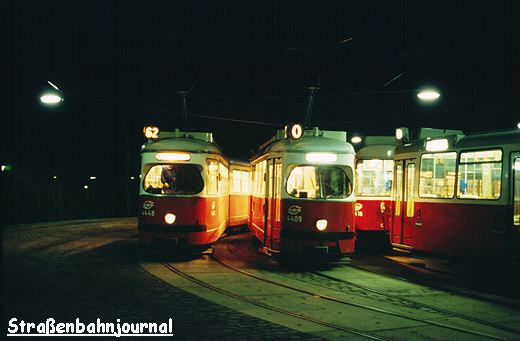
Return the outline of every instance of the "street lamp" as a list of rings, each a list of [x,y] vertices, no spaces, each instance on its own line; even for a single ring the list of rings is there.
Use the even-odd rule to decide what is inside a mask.
[[[41,95],[40,100],[43,103],[47,105],[55,105],[63,101],[63,92],[55,85],[52,82],[48,81],[46,82],[53,88],[47,90]]]
[[[421,91],[417,94],[417,96],[418,98],[423,101],[430,102],[437,100],[440,96],[440,93],[437,91],[433,89],[425,89]]]

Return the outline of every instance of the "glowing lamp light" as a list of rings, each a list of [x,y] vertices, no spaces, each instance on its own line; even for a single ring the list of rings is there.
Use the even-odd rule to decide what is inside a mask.
[[[426,141],[426,150],[429,151],[433,152],[436,151],[442,151],[447,150],[449,145],[447,139],[438,139],[436,140],[432,140]]]
[[[98,178],[95,176],[90,176],[89,179],[91,180],[95,180]]]
[[[326,229],[327,227],[328,221],[325,219],[321,219],[316,221],[316,228],[320,231],[322,231]]]
[[[83,187],[84,189],[88,189],[89,188],[88,185],[84,185]]]
[[[404,134],[403,130],[402,128],[398,128],[396,129],[396,133],[395,135],[397,140],[401,140],[403,138]]]
[[[162,161],[187,161],[191,159],[191,158],[190,154],[186,153],[157,153],[155,157],[156,157],[157,160]]]
[[[362,138],[358,136],[353,136],[355,137],[352,137],[351,141],[353,144],[357,144],[361,142],[362,140]]]
[[[55,175],[54,174],[53,179],[57,179],[59,178]]]
[[[164,220],[167,224],[171,224],[170,225],[174,223],[176,219],[176,216],[172,213],[168,213],[164,215]]]
[[[425,90],[418,93],[417,96],[420,100],[427,101],[433,101],[439,98],[440,96],[440,95],[437,91],[433,90]]]
[[[336,161],[337,159],[337,155],[332,153],[307,153],[305,157],[307,162],[320,163],[331,163]]]
[[[517,125],[517,128],[520,129],[520,121]]]
[[[57,94],[53,93],[48,93],[46,94],[45,94],[40,97],[40,101],[45,104],[49,104],[51,105],[56,104],[64,100],[63,99],[63,98]]]
[[[135,178],[136,177],[132,176],[131,175],[130,180],[134,180]]]
[[[404,127],[400,127],[395,129],[395,137],[397,141],[407,143],[409,138],[409,132],[408,128]]]
[[[6,171],[7,167],[6,165],[1,165],[1,170],[2,172]]]

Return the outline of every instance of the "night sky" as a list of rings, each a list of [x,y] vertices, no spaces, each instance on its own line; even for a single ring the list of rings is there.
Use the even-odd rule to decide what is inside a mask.
[[[188,101],[189,129],[212,131],[225,152],[233,158],[247,159],[252,149],[275,133],[276,125],[303,120],[307,97],[306,86],[319,85],[311,123],[325,129],[342,129],[351,132],[392,135],[396,126],[453,128],[468,132],[512,128],[520,121],[518,106],[519,13],[514,1],[257,1],[36,1],[17,0],[8,2],[7,39],[4,43],[4,51],[10,59],[2,86],[9,99],[2,114],[3,142],[0,147],[1,164],[12,164],[20,174],[83,176],[91,174],[114,179],[138,175],[140,146],[144,141],[142,131],[143,125],[154,124],[167,131],[181,124],[179,90],[191,90]],[[50,109],[42,106],[38,100],[47,79],[64,91],[65,100],[58,108]],[[441,100],[428,107],[419,103],[413,91],[427,85],[435,86],[441,93]],[[253,121],[258,124],[203,118],[199,115]]]

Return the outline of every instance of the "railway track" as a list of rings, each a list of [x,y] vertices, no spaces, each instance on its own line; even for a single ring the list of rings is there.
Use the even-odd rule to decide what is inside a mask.
[[[517,338],[520,334],[518,329],[512,328],[496,323],[422,303],[417,301],[384,292],[349,281],[313,271],[308,271],[303,273],[285,274],[283,276],[295,280],[342,293],[356,294],[360,290],[371,294],[370,299],[375,299],[382,302],[391,302],[394,306],[405,307],[418,311],[438,314],[440,319],[448,317],[455,318],[504,332],[514,334]],[[504,340],[510,339],[504,337],[471,329],[411,316],[387,309],[383,309],[370,305],[358,303],[332,296],[304,289],[297,288],[293,286],[258,275],[249,272],[239,268],[221,259],[214,255],[211,257],[216,261],[232,270],[253,278],[315,297],[340,304],[352,306],[368,310],[425,324],[456,331],[471,335],[493,339]],[[241,262],[246,262],[243,255],[237,256],[227,243],[226,248],[231,255]],[[337,284],[331,287],[330,282]]]
[[[206,281],[200,280],[184,271],[180,270],[174,266],[168,263],[162,263],[166,268],[176,274],[192,282],[200,285],[208,289],[225,295],[232,298],[269,310],[316,324],[362,337],[373,340],[387,341],[392,339],[379,336],[371,333],[358,330],[353,328],[349,328],[324,321],[301,314],[295,313],[285,309],[280,308],[237,294],[225,289],[220,288]],[[257,277],[261,281],[275,285],[279,285],[279,284]]]

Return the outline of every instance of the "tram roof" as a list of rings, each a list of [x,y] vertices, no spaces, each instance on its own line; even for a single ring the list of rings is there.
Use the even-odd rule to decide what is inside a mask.
[[[353,146],[347,142],[347,133],[344,131],[334,131],[320,130],[317,128],[305,130],[303,135],[300,139],[296,140],[286,137],[285,130],[278,130],[276,135],[261,146],[258,152],[253,156],[253,160],[263,154],[275,152],[319,152],[342,153],[353,154],[354,150]]]
[[[435,140],[445,138],[449,140],[449,147],[446,151],[469,148],[477,148],[498,147],[506,145],[518,144],[520,148],[520,129],[510,129],[512,130],[483,132],[464,135],[460,134],[435,137],[428,137],[411,141],[412,142],[406,144],[397,146],[395,152],[401,154],[411,152],[419,152],[426,151],[426,141],[431,140]]]
[[[173,151],[193,152],[200,153],[222,154],[222,151],[214,139],[212,133],[208,132],[195,132],[181,131],[177,129],[174,131],[161,131],[157,139],[147,141],[142,147],[142,152]]]

